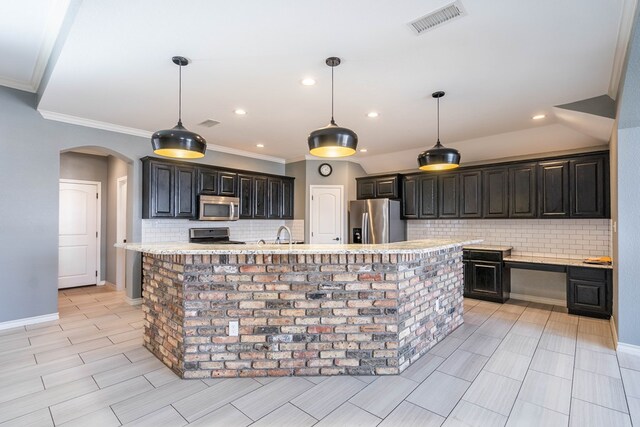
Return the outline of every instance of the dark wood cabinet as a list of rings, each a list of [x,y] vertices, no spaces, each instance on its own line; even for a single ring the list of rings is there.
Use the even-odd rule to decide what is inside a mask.
[[[289,178],[282,178],[282,202],[281,217],[284,219],[294,219],[294,180]]]
[[[538,168],[539,182],[538,187],[539,209],[539,217],[544,218],[558,218],[569,217],[570,198],[569,195],[569,161],[552,161],[539,163]]]
[[[438,176],[438,218],[458,218],[460,215],[459,205],[460,207],[459,192],[459,175],[456,173],[452,173],[448,174],[443,174]]]
[[[483,182],[483,218],[507,218],[509,214],[508,183],[508,170],[505,168],[498,168],[494,169],[482,170]]]
[[[594,317],[610,318],[612,311],[612,270],[599,268],[569,267],[567,273],[567,306],[570,314],[584,315]]]
[[[608,216],[608,204],[605,195],[605,188],[608,188],[608,165],[605,164],[606,159],[602,156],[595,156],[571,160],[569,164],[570,170],[571,195],[570,208],[572,217],[601,218]]]
[[[254,188],[254,177],[240,174],[238,177],[238,187],[239,209],[239,218],[244,219],[253,218],[254,212],[253,208]]]
[[[483,188],[482,183],[482,171],[470,171],[460,173],[460,218],[482,218],[482,204],[483,200],[482,195]]]
[[[536,188],[537,182],[536,177],[537,166],[536,162],[509,167],[509,218],[536,218],[537,214],[537,193]]]
[[[419,199],[419,217],[425,219],[433,219],[438,217],[438,181],[436,175],[424,175],[419,177],[418,183]]]
[[[198,209],[198,197],[200,194],[239,197],[239,218],[244,219],[293,219],[294,199],[294,178],[265,174],[261,174],[190,163],[179,161],[146,157],[142,159],[143,168],[142,218],[146,219],[151,218],[180,218],[197,219],[199,214]]]
[[[364,199],[381,198],[399,199],[401,195],[400,187],[401,177],[398,173],[393,175],[389,175],[360,178],[356,178],[357,186],[356,198],[360,200]]]
[[[468,297],[497,302],[503,302],[509,299],[510,289],[510,275],[504,273],[504,265],[503,260],[504,254],[502,251],[480,250],[465,250],[463,252],[464,278],[464,296]]]
[[[196,192],[196,170],[194,167],[182,166],[175,166],[175,217],[182,218],[188,218],[193,219],[197,217]]]
[[[419,218],[418,205],[419,205],[418,188],[418,177],[414,175],[415,176],[408,176],[403,178],[403,188],[402,197],[403,201],[402,206],[402,217],[409,219],[414,219]]]
[[[237,173],[225,172],[218,172],[218,195],[223,196],[236,196]]]
[[[209,168],[197,168],[198,180],[198,194],[217,195],[218,189],[218,174],[216,170]]]
[[[268,213],[267,217],[271,219],[277,219],[282,217],[282,181],[279,179],[268,178]]]

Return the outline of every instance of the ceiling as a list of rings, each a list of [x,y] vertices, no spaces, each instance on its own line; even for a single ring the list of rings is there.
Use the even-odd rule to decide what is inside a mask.
[[[461,149],[463,161],[477,159],[466,157],[462,146],[476,152],[470,141],[484,141],[483,153],[492,152],[490,135],[512,135],[514,142],[493,147],[493,157],[533,153],[542,149],[532,138],[517,135],[543,134],[562,145],[568,130],[554,117],[554,106],[609,93],[625,0],[546,0],[525,2],[504,0],[462,0],[467,15],[418,36],[409,31],[407,23],[451,2],[439,0],[404,0],[400,2],[376,0],[283,0],[234,2],[213,0],[83,0],[68,32],[38,107],[45,117],[141,135],[174,126],[177,119],[178,68],[169,59],[174,55],[184,55],[193,61],[183,72],[183,121],[186,127],[203,135],[210,145],[291,160],[307,155],[306,138],[310,131],[327,124],[330,117],[330,69],[324,63],[325,57],[337,55],[344,61],[335,71],[336,84],[335,117],[338,124],[357,131],[360,147],[369,150],[355,157],[365,163],[401,152],[413,157],[436,142],[436,104],[430,93],[443,89],[447,94],[441,101],[441,142]],[[21,19],[34,15],[30,37],[9,36],[0,17],[0,55],[18,51],[20,63],[0,63],[0,78],[28,81],[38,42],[37,29],[47,25],[46,10],[55,0],[8,2]],[[566,139],[571,147],[556,147],[561,150],[602,143],[579,133]],[[197,124],[209,118],[222,123],[210,129]],[[301,78],[315,77],[317,85],[302,86]],[[365,116],[370,110],[381,113],[375,120]],[[247,110],[245,117],[234,114],[236,107]],[[548,117],[536,122],[530,117],[543,113]]]

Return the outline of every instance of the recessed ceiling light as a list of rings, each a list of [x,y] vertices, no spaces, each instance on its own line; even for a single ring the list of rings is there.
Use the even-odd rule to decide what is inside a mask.
[[[367,117],[372,118],[377,118],[379,115],[379,113],[374,111],[367,113]]]
[[[544,114],[537,114],[539,115],[535,115],[531,118],[534,120],[540,120],[545,118],[547,116]]]
[[[245,110],[241,109],[235,109],[234,112],[236,115],[245,115],[248,113]]]
[[[259,143],[255,145],[257,146],[256,147],[260,148],[264,148],[264,144]]]
[[[366,153],[368,150],[365,148],[358,150],[363,153]]]
[[[316,80],[312,78],[305,78],[301,80],[301,84],[307,86],[311,86],[316,84]]]

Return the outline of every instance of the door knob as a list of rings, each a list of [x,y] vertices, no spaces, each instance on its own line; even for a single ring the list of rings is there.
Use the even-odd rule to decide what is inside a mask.
[[[335,238],[331,240],[338,241],[341,239],[338,237]]]

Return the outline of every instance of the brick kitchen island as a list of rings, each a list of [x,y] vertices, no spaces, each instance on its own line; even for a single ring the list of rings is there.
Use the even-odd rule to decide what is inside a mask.
[[[463,322],[463,283],[462,246],[476,241],[421,240],[379,245],[261,245],[127,244],[122,247],[143,253],[143,310],[145,314],[144,346],[182,378],[279,376],[302,375],[388,375],[402,372]],[[229,324],[235,321],[239,322],[238,335],[234,337]]]

